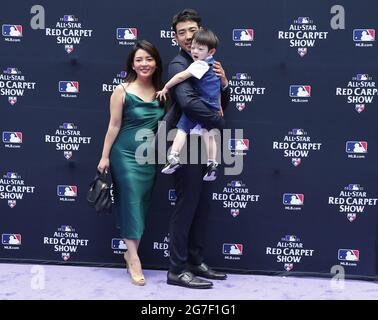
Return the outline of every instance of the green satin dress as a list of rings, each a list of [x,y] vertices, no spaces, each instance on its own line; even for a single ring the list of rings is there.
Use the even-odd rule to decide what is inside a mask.
[[[157,129],[158,121],[163,117],[164,109],[159,106],[159,101],[156,99],[151,102],[146,102],[134,94],[127,92],[123,108],[122,123],[119,133],[112,147],[110,155],[110,168],[113,180],[114,200],[113,212],[115,211],[117,222],[117,227],[120,228],[120,236],[124,238],[137,240],[141,238],[144,230],[144,226],[145,218],[149,205],[156,174],[156,164],[139,164],[135,156],[135,152],[140,145],[152,140]],[[144,133],[145,138],[141,141],[136,141],[135,136],[139,129],[149,129],[149,131]]]

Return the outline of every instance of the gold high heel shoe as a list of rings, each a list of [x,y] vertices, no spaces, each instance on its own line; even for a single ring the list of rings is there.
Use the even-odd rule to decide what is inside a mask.
[[[142,272],[141,266],[139,261],[137,262],[131,262],[130,258],[127,251],[124,254],[124,258],[126,262],[126,268],[130,275],[132,280],[132,284],[141,286],[145,285],[145,280],[144,276]]]

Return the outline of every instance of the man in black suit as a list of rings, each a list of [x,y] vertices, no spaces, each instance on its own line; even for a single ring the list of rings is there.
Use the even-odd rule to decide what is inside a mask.
[[[170,266],[167,277],[167,284],[176,285],[191,288],[212,288],[213,282],[196,277],[200,276],[208,279],[223,280],[227,278],[226,274],[215,271],[203,262],[203,251],[206,238],[206,229],[208,217],[208,209],[209,199],[204,195],[203,186],[203,176],[206,166],[199,164],[185,164],[174,173],[175,186],[177,199],[173,214],[170,219]],[[222,129],[224,125],[224,120],[221,115],[210,110],[199,98],[189,79],[171,88],[171,96],[172,104],[165,118],[168,128],[175,127],[180,113],[184,112],[187,117],[194,121],[202,124],[206,127]],[[169,79],[176,74],[186,69],[193,61],[190,52],[193,34],[200,29],[201,19],[195,10],[185,9],[174,16],[172,25],[180,50],[179,54],[169,63],[168,74]],[[221,79],[222,108],[226,107],[229,101],[230,94],[227,77],[220,63],[216,62],[213,67],[215,72]]]

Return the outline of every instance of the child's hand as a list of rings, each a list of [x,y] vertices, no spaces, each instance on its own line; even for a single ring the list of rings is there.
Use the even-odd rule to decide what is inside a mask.
[[[164,101],[162,100],[166,101],[167,100],[166,95],[168,93],[168,89],[167,89],[164,87],[161,91],[157,91],[156,96],[159,100],[160,98],[160,101]]]

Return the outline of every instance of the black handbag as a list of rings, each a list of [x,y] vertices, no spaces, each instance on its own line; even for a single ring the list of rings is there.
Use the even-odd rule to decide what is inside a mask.
[[[111,180],[110,173],[105,172],[105,171],[101,174],[98,170],[96,176],[90,184],[90,188],[87,194],[86,198],[89,203],[94,206],[96,211],[102,213],[108,213],[111,211],[112,201],[110,192]]]

